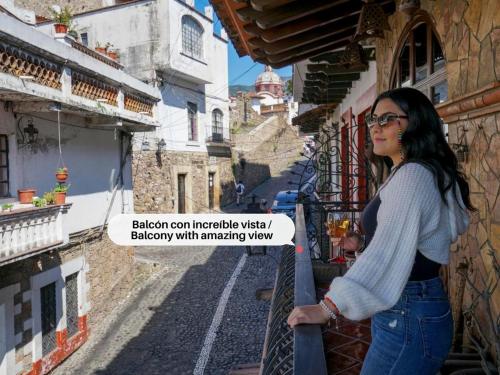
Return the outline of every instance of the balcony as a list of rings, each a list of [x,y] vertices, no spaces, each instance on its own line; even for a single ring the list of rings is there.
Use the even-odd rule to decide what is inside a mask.
[[[210,156],[230,156],[231,152],[230,149],[231,145],[230,140],[230,135],[229,128],[219,128],[215,129],[211,126],[207,126],[205,130],[206,138],[206,144],[208,152]]]
[[[63,218],[72,204],[66,204],[39,208],[30,207],[17,209],[11,212],[6,212],[0,213],[0,266],[9,263],[16,261],[67,243],[69,236],[63,225]]]
[[[58,110],[69,115],[84,115],[88,126],[102,127],[117,126],[125,126],[134,131],[152,130],[159,126],[156,116],[156,103],[160,100],[158,90],[130,76],[122,70],[120,65],[80,45],[67,37],[55,39],[38,31],[7,15],[0,14],[0,22],[2,26],[2,40],[0,44],[0,100],[13,102],[13,110],[18,113],[47,112],[54,108],[54,103],[58,103]]]
[[[265,105],[261,105],[260,107],[260,111],[261,115],[266,115],[280,113],[286,112],[288,111],[288,107],[287,103],[279,103],[281,104]]]

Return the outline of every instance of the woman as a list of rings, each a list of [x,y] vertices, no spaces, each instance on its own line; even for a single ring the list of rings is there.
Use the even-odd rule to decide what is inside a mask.
[[[362,375],[402,374],[435,375],[446,358],[451,345],[453,324],[449,301],[438,274],[440,266],[449,262],[449,246],[467,228],[469,221],[467,209],[475,210],[470,201],[468,185],[458,167],[457,160],[446,141],[438,114],[429,100],[420,91],[409,88],[401,88],[382,93],[376,100],[367,119],[375,155],[391,158],[393,167],[390,175],[363,212],[361,219],[366,236],[366,249],[345,275],[334,279],[324,300],[317,305],[296,307],[287,319],[291,328],[298,324],[322,324],[340,314],[353,321],[372,317],[372,342],[362,368]],[[352,249],[359,246],[350,239]]]

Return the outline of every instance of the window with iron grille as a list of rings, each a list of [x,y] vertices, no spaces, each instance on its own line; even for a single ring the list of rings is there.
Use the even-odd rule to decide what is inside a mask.
[[[182,16],[182,43],[183,53],[195,58],[200,59],[203,57],[203,42],[202,38],[203,34],[203,29],[197,21],[193,18],[189,16]]]
[[[57,323],[56,318],[56,283],[54,282],[45,286],[40,289],[41,314],[42,338],[42,352],[43,356],[47,355],[57,347],[56,340],[56,327]]]
[[[5,197],[9,196],[9,175],[8,154],[8,140],[7,135],[0,134],[0,197]]]
[[[197,123],[197,105],[194,103],[188,102],[187,104],[188,116],[188,140],[191,141],[196,141],[198,140]]]
[[[66,297],[66,316],[68,337],[70,337],[77,333],[78,333],[78,292],[78,273],[74,273],[74,274],[67,276],[65,281]]]
[[[223,137],[223,114],[221,110],[217,109],[214,109],[212,113],[212,135],[213,141],[222,141]]]

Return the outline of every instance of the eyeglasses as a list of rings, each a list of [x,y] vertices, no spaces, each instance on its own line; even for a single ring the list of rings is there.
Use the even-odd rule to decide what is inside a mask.
[[[399,115],[395,113],[388,112],[378,116],[374,114],[367,114],[365,118],[365,121],[367,125],[370,130],[377,124],[382,128],[389,124],[391,122],[398,120],[402,118],[408,119],[409,117],[406,115]]]

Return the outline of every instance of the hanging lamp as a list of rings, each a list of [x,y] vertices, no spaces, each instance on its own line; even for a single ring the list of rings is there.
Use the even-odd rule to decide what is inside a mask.
[[[380,38],[384,38],[384,31],[390,31],[390,28],[387,17],[381,5],[376,3],[371,0],[362,0],[364,1],[358,23],[354,40],[357,41],[373,37]]]

